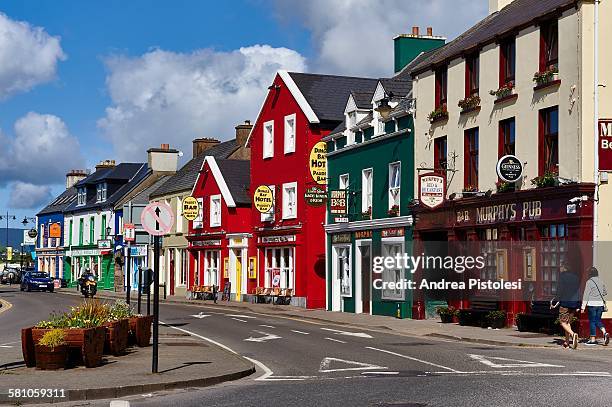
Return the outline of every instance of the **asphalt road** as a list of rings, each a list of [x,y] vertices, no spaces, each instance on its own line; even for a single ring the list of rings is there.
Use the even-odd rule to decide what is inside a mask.
[[[257,366],[257,373],[249,378],[205,389],[190,389],[128,397],[132,406],[256,406],[268,405],[309,406],[475,406],[609,406],[612,402],[612,347],[571,350],[544,348],[501,347],[397,335],[385,330],[375,331],[343,326],[200,306],[161,304],[160,320],[180,331],[189,333],[202,340],[216,343],[253,360]],[[59,310],[77,302],[78,298],[60,294],[7,292],[0,290],[0,297],[13,303],[13,308],[0,316],[0,359],[3,344],[19,342],[19,328],[44,318],[52,309]],[[110,400],[86,402],[78,405],[108,406]]]

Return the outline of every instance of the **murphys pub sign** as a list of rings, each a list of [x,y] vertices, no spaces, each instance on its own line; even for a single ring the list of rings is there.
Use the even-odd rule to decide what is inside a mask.
[[[427,207],[432,209],[438,207],[444,202],[446,191],[446,182],[445,177],[439,174],[430,172],[419,176],[419,199],[420,203]]]
[[[599,171],[612,171],[612,119],[600,119],[598,123],[598,140],[599,162]]]

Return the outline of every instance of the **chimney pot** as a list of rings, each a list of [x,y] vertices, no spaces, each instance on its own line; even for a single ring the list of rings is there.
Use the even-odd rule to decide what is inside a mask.
[[[193,156],[194,158],[198,156],[207,150],[216,145],[220,143],[220,141],[216,139],[212,138],[199,138],[193,140]]]
[[[433,36],[433,28],[431,27],[427,27],[427,36],[431,36],[429,37]]]
[[[412,34],[416,36],[420,35],[419,34],[419,27],[417,26],[413,26],[412,29]]]
[[[162,144],[161,145],[161,149],[165,150],[169,150],[169,145],[170,144],[164,143]]]

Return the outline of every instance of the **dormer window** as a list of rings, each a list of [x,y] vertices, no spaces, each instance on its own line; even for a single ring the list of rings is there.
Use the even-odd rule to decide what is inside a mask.
[[[86,190],[83,186],[82,188],[79,188],[77,192],[77,206],[81,206],[86,204]]]
[[[101,183],[97,185],[97,192],[96,199],[97,197],[97,202],[105,202],[107,198],[107,184],[105,183]]]

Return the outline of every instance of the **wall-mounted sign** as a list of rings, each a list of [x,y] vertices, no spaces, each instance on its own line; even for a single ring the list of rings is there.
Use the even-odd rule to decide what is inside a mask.
[[[434,173],[428,173],[419,175],[419,201],[426,206],[433,209],[441,205],[444,201],[446,190],[446,181],[444,176]]]
[[[229,278],[229,268],[230,266],[229,257],[227,257],[224,259],[223,268],[223,278]]]
[[[307,189],[304,195],[305,200],[308,205],[313,206],[320,206],[324,204],[327,198],[326,190],[321,187],[317,186],[312,186]]]
[[[251,279],[256,279],[257,275],[257,257],[249,257],[248,262],[248,278]]]
[[[186,219],[190,221],[194,221],[199,216],[200,210],[199,204],[197,199],[192,196],[188,196],[183,199],[182,204],[182,216]]]
[[[355,239],[371,239],[372,237],[372,231],[370,230],[365,230],[361,231],[356,231],[355,234]]]
[[[61,225],[58,221],[57,223],[51,223],[49,226],[49,237],[52,238],[61,238],[62,234],[62,229]]]
[[[543,209],[542,201],[526,201],[517,203],[515,202],[507,203],[503,203],[496,205],[490,205],[467,209],[460,210],[456,212],[456,222],[459,224],[487,224],[501,222],[535,220],[540,220],[543,216]],[[556,212],[560,209],[555,208]]]
[[[281,276],[280,275],[280,269],[278,268],[273,268],[271,271],[272,282],[272,286],[273,288],[277,288],[280,287]]]
[[[36,237],[30,237],[29,235],[29,231],[24,230],[23,233],[23,244],[26,245],[35,245],[36,243]]]
[[[192,241],[192,246],[221,246],[221,240],[219,239],[207,239],[209,240],[204,240]]]
[[[332,237],[332,244],[347,243],[351,243],[351,234],[349,233],[341,233],[337,234],[333,234]]]
[[[327,170],[326,147],[326,142],[317,142],[313,147],[310,154],[310,172],[312,177],[317,184],[323,185],[327,185]]]
[[[348,217],[335,217],[334,220],[335,223],[348,223],[349,221]]]
[[[135,225],[131,223],[124,223],[123,228],[123,236],[125,241],[128,242],[134,242],[135,240]]]
[[[388,229],[383,229],[381,232],[381,236],[382,238],[393,237],[402,237],[405,235],[404,230],[404,228],[392,228]]]
[[[36,229],[33,228],[28,231],[28,236],[31,238],[35,239],[38,235],[38,233]]]
[[[496,168],[498,177],[502,180],[509,183],[514,183],[520,180],[523,172],[523,165],[517,157],[513,155],[505,155],[499,159]]]
[[[267,213],[271,211],[273,207],[274,201],[274,196],[271,188],[266,185],[259,185],[254,193],[253,201],[255,208],[261,213]]]
[[[599,165],[599,171],[612,171],[612,119],[600,119],[598,123],[599,132],[598,137]]]
[[[338,215],[347,215],[347,190],[333,190],[330,194],[330,213]]]
[[[296,236],[294,235],[281,235],[277,236],[263,236],[259,238],[259,242],[262,243],[280,243],[295,242],[296,240]]]
[[[100,239],[102,240],[98,240],[98,248],[101,249],[111,249],[112,245],[111,244],[111,240],[109,239]]]

